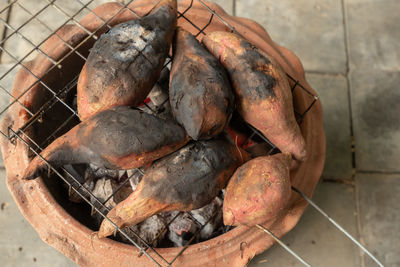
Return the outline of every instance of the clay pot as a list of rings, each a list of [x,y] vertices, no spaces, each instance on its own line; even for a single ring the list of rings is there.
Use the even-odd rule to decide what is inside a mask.
[[[138,248],[108,239],[93,239],[93,231],[79,222],[79,218],[73,216],[60,205],[63,201],[57,192],[41,178],[30,181],[22,181],[20,177],[32,157],[25,143],[17,139],[14,144],[2,137],[1,146],[7,173],[7,185],[22,213],[38,233],[43,240],[81,266],[136,266],[155,265],[146,256],[138,257]],[[40,48],[53,59],[61,63],[61,68],[56,67],[43,55],[38,55],[34,61],[24,63],[28,70],[21,68],[16,76],[12,93],[14,97],[18,97],[29,88],[28,92],[21,97],[20,101],[34,113],[53,95],[45,88],[47,86],[56,92],[78,75],[85,61],[75,53],[71,53],[70,47],[62,43],[61,38],[73,47],[80,45],[77,51],[84,56],[88,56],[88,50],[94,43],[94,38],[87,38],[88,34],[78,26],[65,25]],[[185,252],[177,258],[174,265],[187,266],[243,266],[255,256],[273,245],[273,240],[257,228],[237,227],[227,233],[207,241],[189,246]],[[301,125],[301,129],[307,143],[308,159],[291,174],[291,183],[307,195],[311,196],[322,172],[325,155],[325,137],[323,132],[321,104],[318,100],[305,117]],[[217,4],[207,3],[211,8],[252,43],[275,58],[287,73],[297,80],[312,93],[316,94],[306,81],[303,68],[298,58],[289,50],[274,43],[264,29],[255,22],[247,19],[228,16]],[[107,3],[96,8],[81,21],[82,25],[91,31],[103,32],[108,28],[102,27],[103,19],[113,25],[136,18],[135,14],[118,3]],[[43,119],[26,128],[20,136],[29,143],[33,144],[27,136],[39,144],[72,113],[60,104],[56,104],[49,113],[43,115]],[[299,195],[293,192],[285,213],[282,218],[264,225],[278,236],[282,236],[295,226],[308,204]],[[26,123],[31,116],[17,104],[13,104],[3,121],[1,129],[6,134],[9,127],[16,131]],[[196,0],[184,16],[201,29],[210,22],[211,13]],[[298,87],[294,91],[294,104],[297,111],[301,113],[315,100]],[[128,7],[141,16],[145,15],[157,1],[137,0]],[[214,15],[210,25],[203,31],[206,33],[217,30],[231,31]],[[167,260],[173,259],[182,248],[161,248],[156,250]],[[184,18],[179,18],[178,24],[195,34],[199,31]],[[190,1],[181,1],[178,6],[181,12],[188,8]],[[149,251],[150,255],[162,265],[167,265],[153,252]],[[45,85],[37,83],[38,76]],[[58,135],[68,130],[64,128]]]

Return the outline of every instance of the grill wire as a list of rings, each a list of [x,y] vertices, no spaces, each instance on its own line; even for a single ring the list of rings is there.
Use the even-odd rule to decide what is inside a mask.
[[[190,212],[185,212],[199,227],[191,238],[170,261],[166,260],[153,246],[161,234],[147,244],[137,233],[131,231],[140,241],[140,245],[132,239],[121,229],[108,219],[103,210],[110,211],[105,205],[132,176],[128,177],[105,201],[101,201],[69,172],[65,168],[57,169],[52,166],[39,154],[43,149],[59,136],[61,131],[67,130],[68,123],[79,118],[75,110],[67,103],[63,99],[69,92],[73,92],[76,88],[79,75],[71,79],[67,85],[57,92],[44,83],[41,78],[36,76],[23,62],[37,54],[41,54],[53,64],[42,77],[55,68],[63,69],[63,60],[74,53],[82,59],[87,60],[77,49],[90,38],[97,40],[96,30],[92,32],[79,23],[78,17],[82,12],[91,13],[103,22],[99,28],[105,27],[110,28],[109,22],[123,11],[130,10],[137,18],[141,17],[128,7],[135,0],[125,1],[120,10],[106,21],[94,13],[90,6],[95,0],[86,1],[74,0],[80,4],[81,8],[72,15],[55,0],[46,0],[47,4],[36,12],[29,11],[29,7],[25,6],[22,0],[8,0],[7,5],[0,10],[0,23],[4,24],[6,28],[3,34],[0,46],[2,57],[7,56],[16,62],[0,76],[0,82],[17,67],[25,69],[28,73],[36,78],[35,82],[17,97],[12,97],[11,88],[5,88],[0,84],[0,90],[7,94],[11,99],[10,103],[0,111],[0,117],[4,115],[12,105],[20,105],[31,117],[23,126],[16,130],[9,126],[7,132],[0,131],[1,135],[14,145],[18,140],[24,144],[37,156],[46,162],[50,170],[60,178],[69,187],[69,193],[73,192],[82,198],[92,208],[92,214],[97,212],[106,220],[111,222],[119,233],[133,245],[139,249],[138,256],[145,255],[157,266],[171,266],[175,261],[196,239],[200,232],[217,214],[217,209],[206,223],[202,224],[194,218]],[[178,10],[178,20],[184,20],[193,26],[197,31],[196,37],[201,34],[206,35],[205,31],[215,18],[219,20],[232,31],[240,35],[235,29],[205,3],[201,0],[192,0],[185,10]],[[41,122],[44,113],[54,107],[57,103],[61,103],[72,114],[64,121],[50,134],[44,140],[38,145],[25,131],[36,122]],[[37,84],[41,85],[53,95],[40,108],[34,113],[19,100]],[[59,60],[55,61],[40,48],[51,36],[56,36],[71,50]],[[56,32],[68,23],[75,25],[88,34],[77,46],[73,47],[61,37]],[[309,198],[297,189],[292,187],[293,191],[297,193],[327,219],[379,265],[383,266],[373,255]],[[193,1],[197,1],[209,11],[210,17],[208,23],[202,27],[197,26],[184,15],[193,7]],[[47,30],[51,32],[47,38],[36,44],[22,32],[23,27],[32,23],[38,23]],[[33,48],[20,58],[14,53],[5,48],[5,41],[16,36],[30,44]],[[309,104],[305,111],[301,112],[295,111],[297,121],[300,125],[303,119],[319,98],[310,92],[291,76],[287,75],[289,80],[293,82],[292,90],[303,90],[309,98]],[[50,11],[67,17],[67,21],[54,30],[38,16],[43,12]],[[17,27],[12,26],[2,15],[11,13],[11,8],[19,8],[29,15],[28,19]],[[305,266],[311,266],[307,262],[287,246],[269,230],[260,225],[256,226],[266,233]],[[254,136],[258,136],[272,147],[270,154],[274,153],[277,149],[270,141],[251,125],[247,125],[252,132],[247,141]],[[168,231],[168,225],[176,219],[181,212],[169,221],[163,231]],[[158,110],[151,109],[147,104],[143,103],[152,113],[157,114]],[[170,64],[171,60],[170,55],[166,60],[164,68]],[[145,173],[140,169],[136,169],[143,175]],[[148,250],[152,250],[153,254],[149,256]],[[96,203],[91,203],[90,198],[94,199]],[[91,197],[85,196],[83,192]]]

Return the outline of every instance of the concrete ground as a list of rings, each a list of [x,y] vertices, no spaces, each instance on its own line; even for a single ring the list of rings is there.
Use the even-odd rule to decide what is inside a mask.
[[[327,140],[326,163],[322,179],[316,190],[313,200],[371,251],[386,266],[400,266],[400,123],[398,117],[400,113],[400,0],[280,0],[218,0],[220,4],[231,14],[251,18],[263,25],[275,41],[293,50],[301,59],[307,72],[307,79],[320,96],[324,110],[324,123]],[[296,227],[282,239],[287,245],[314,266],[375,266],[374,262],[367,257],[348,239],[310,206]],[[40,240],[36,233],[20,214],[6,188],[4,180],[5,172],[2,166],[0,190],[0,261],[2,266],[75,266],[72,262]],[[66,20],[65,16],[54,8],[50,7],[38,13],[43,25],[35,19],[19,30],[28,40],[22,39],[15,33],[0,45],[12,55],[2,52],[0,70],[1,76],[29,51],[52,31]],[[5,28],[1,21],[6,21],[15,29],[31,17],[21,6],[33,13],[38,12],[48,1],[20,0],[10,9],[5,9],[0,16],[0,36],[6,37],[12,32],[11,28],[3,35]],[[280,246],[276,246],[253,259],[249,266],[303,266]],[[0,104],[1,111],[8,101],[7,91],[11,89],[15,71],[11,71],[0,80]],[[54,2],[70,15],[81,7],[78,0],[59,1]],[[0,12],[7,4],[7,0],[0,0]],[[95,6],[102,1],[95,0],[89,7]]]

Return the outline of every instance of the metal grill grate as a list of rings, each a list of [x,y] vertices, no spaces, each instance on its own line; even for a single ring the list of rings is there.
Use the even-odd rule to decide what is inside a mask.
[[[3,34],[0,46],[2,59],[6,58],[12,62],[4,73],[0,73],[0,82],[17,69],[22,68],[37,80],[28,88],[16,97],[11,94],[11,88],[6,88],[0,84],[0,90],[11,98],[11,102],[0,111],[0,118],[14,105],[20,105],[30,117],[28,121],[18,129],[14,129],[10,126],[6,132],[0,131],[1,135],[14,145],[18,140],[27,146],[37,156],[46,162],[51,170],[68,185],[70,191],[80,196],[92,209],[92,213],[97,212],[108,221],[106,215],[102,210],[109,210],[105,205],[110,198],[129,181],[130,177],[105,201],[101,201],[75,177],[63,167],[62,170],[53,168],[39,153],[56,138],[70,128],[72,123],[79,121],[78,115],[70,103],[65,100],[67,95],[76,91],[78,76],[72,77],[68,83],[61,89],[52,88],[41,78],[56,68],[63,70],[64,60],[73,53],[85,62],[86,58],[78,49],[89,39],[97,40],[99,36],[98,30],[92,31],[83,26],[79,21],[85,14],[91,13],[103,22],[99,29],[104,27],[111,28],[110,22],[122,12],[128,10],[138,17],[141,17],[128,7],[134,0],[126,1],[118,12],[106,20],[104,20],[91,10],[98,5],[98,1],[74,0],[80,4],[80,8],[73,10],[68,6],[68,1],[44,0],[39,2],[32,12],[32,7],[22,0],[12,0],[0,10],[0,20],[7,28]],[[235,29],[205,3],[201,0],[192,0],[189,6],[184,10],[179,11],[178,20],[185,20],[197,30],[197,35],[206,35],[205,31],[212,21],[217,19],[223,23],[234,33]],[[127,235],[124,230],[119,228],[109,220],[115,226],[117,231],[133,245],[139,249],[139,256],[145,255],[158,266],[170,266],[190,245],[194,243],[201,230],[205,227],[208,222],[202,224],[193,217],[191,213],[187,212],[191,219],[199,225],[198,229],[187,243],[172,260],[168,261],[153,246],[159,236],[151,242],[147,243],[134,233],[141,242],[140,245]],[[41,123],[44,114],[60,103],[63,107],[63,111],[69,115],[46,136],[39,143],[31,138],[27,131],[36,124]],[[31,108],[22,102],[22,98],[36,85],[42,86],[50,96],[34,113]],[[44,43],[54,36],[60,39],[70,50],[61,59],[56,61],[41,48]],[[67,24],[72,24],[84,31],[87,35],[78,45],[74,46],[64,40],[57,32]],[[193,1],[199,1],[209,12],[209,18],[208,23],[201,27],[195,24],[185,16],[193,6]],[[318,96],[314,95],[288,74],[288,79],[293,83],[292,90],[303,90],[309,98],[309,106],[303,111],[294,111],[299,124],[318,100]],[[45,57],[52,65],[44,75],[38,76],[24,63],[38,55]],[[291,188],[326,217],[358,246],[381,266],[378,260],[358,242],[300,191],[295,188]],[[11,24],[3,14],[10,14],[11,9],[19,9],[27,18],[21,25]],[[14,39],[31,47],[26,54],[22,55],[12,47],[5,46],[6,42]],[[284,244],[268,230],[258,225],[261,230],[265,231],[290,253],[306,266],[311,266]],[[29,32],[29,26],[34,24],[48,34],[46,38],[39,40],[35,39],[34,32]],[[247,125],[252,131],[250,138],[256,135],[274,148],[269,152],[274,154],[276,147],[264,136],[251,126]],[[46,21],[46,15],[65,17],[65,22],[55,26]],[[167,58],[164,68],[171,62],[171,58]],[[96,200],[94,205],[86,195]],[[159,110],[153,110],[148,106],[153,113],[157,114]],[[148,250],[153,251],[152,255],[148,254]],[[140,173],[144,174],[142,170],[138,169]],[[177,215],[168,224],[175,220]],[[215,212],[209,220],[213,219]],[[167,227],[163,230],[167,232]]]

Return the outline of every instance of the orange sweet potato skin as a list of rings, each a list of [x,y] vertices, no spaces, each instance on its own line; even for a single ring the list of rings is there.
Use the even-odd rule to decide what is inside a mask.
[[[181,28],[178,28],[175,35],[175,40],[173,45],[174,55],[171,71],[170,80],[170,89],[169,93],[171,106],[174,116],[179,123],[183,125],[190,137],[195,140],[204,139],[209,139],[216,136],[222,132],[232,113],[234,102],[234,98],[230,83],[226,72],[218,60],[205,49],[197,40],[194,36]]]
[[[77,90],[78,112],[79,116],[82,121],[103,110],[116,106],[128,105],[137,106],[145,99],[160,75],[165,59],[169,51],[176,24],[177,5],[176,0],[162,0],[148,15],[142,18],[117,25],[108,32],[100,36],[92,49],[82,70],[78,81]]]
[[[290,198],[291,192],[289,170],[291,159],[290,154],[279,153],[272,156],[259,157],[251,160],[238,168],[230,180],[226,189],[225,197],[223,207],[223,216],[225,225],[243,225],[252,226],[256,224],[260,224],[266,221],[275,219],[286,206]]]
[[[139,223],[143,220],[157,213],[161,212],[175,210],[184,211],[200,208],[212,201],[224,187],[236,168],[249,159],[248,154],[228,142],[224,140],[211,140],[191,143],[170,155],[159,160],[153,163],[144,176],[136,189],[128,198],[121,202],[107,214],[108,218],[120,227],[132,225]],[[104,220],[98,233],[98,237],[104,237],[114,233],[114,228],[112,224],[106,220]]]
[[[215,57],[219,58],[222,64],[227,70],[231,79],[235,94],[238,111],[245,120],[259,130],[274,144],[283,152],[290,152],[296,160],[304,160],[306,156],[305,142],[298,125],[295,120],[291,90],[286,76],[278,64],[269,56],[252,45],[247,41],[232,33],[224,32],[212,32],[202,39],[203,43]]]
[[[58,138],[39,154],[44,158],[55,168],[68,164],[91,163],[100,167],[112,169],[130,169],[142,166],[146,164],[173,152],[187,143],[189,139],[183,128],[171,119],[165,120],[138,110],[123,106],[103,111],[91,117],[87,120],[77,125],[64,135]],[[47,169],[45,162],[40,158],[36,157],[31,162],[25,172],[24,178],[31,179],[35,178]]]

